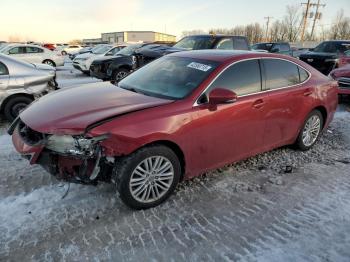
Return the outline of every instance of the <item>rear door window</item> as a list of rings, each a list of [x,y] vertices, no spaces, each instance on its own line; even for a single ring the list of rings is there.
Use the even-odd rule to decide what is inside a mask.
[[[229,89],[233,91],[238,95],[245,95],[260,92],[261,90],[261,77],[259,61],[257,60],[246,60],[248,61],[243,61],[233,65],[224,71],[212,84],[208,92],[215,88],[224,88]]]
[[[297,65],[288,61],[279,59],[263,59],[265,73],[266,81],[266,90],[274,89],[291,86],[300,83],[299,71]]]
[[[43,49],[35,47],[26,47],[26,53],[42,53],[43,51]]]

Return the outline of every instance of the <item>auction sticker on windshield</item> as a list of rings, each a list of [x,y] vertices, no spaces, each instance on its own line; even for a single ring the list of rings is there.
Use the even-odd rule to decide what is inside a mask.
[[[188,65],[186,66],[192,68],[206,72],[210,69],[211,69],[211,66],[210,66],[203,64],[195,62],[192,62]]]

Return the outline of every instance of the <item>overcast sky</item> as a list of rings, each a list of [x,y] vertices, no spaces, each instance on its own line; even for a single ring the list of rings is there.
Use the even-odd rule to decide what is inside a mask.
[[[100,32],[109,32],[129,30],[145,30],[165,32],[181,37],[181,31],[197,29],[207,30],[211,28],[231,28],[236,25],[254,22],[264,23],[264,16],[272,16],[276,19],[282,18],[285,12],[286,5],[300,5],[301,1],[291,0],[271,0],[267,1],[255,0],[246,1],[220,0],[179,0],[173,1],[159,0],[38,0],[0,0],[0,40],[7,40],[11,37],[18,37],[22,40],[28,40],[52,42],[64,42],[74,39],[91,38],[100,37]],[[350,17],[350,0],[322,0],[327,5],[323,10],[323,17],[320,23],[329,26],[339,9],[343,8],[346,14]]]

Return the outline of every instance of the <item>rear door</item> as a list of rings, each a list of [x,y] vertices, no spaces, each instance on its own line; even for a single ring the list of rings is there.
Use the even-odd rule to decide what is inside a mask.
[[[44,50],[41,48],[37,47],[27,46],[26,48],[25,46],[26,54],[26,61],[30,62],[31,63],[42,63],[44,59],[43,57],[44,53]]]
[[[292,143],[298,132],[303,120],[312,106],[314,102],[313,94],[314,88],[307,83],[310,74],[307,71],[295,64],[286,60],[279,59],[266,58],[262,60],[265,83],[264,89],[267,91],[268,96],[265,98],[266,102],[266,109],[268,112],[266,119],[266,126],[264,134],[264,143],[268,149],[288,143]]]
[[[260,152],[263,147],[263,136],[265,121],[265,103],[264,98],[265,94],[261,93],[261,73],[258,59],[239,62],[234,64],[225,70],[209,87],[203,96],[200,97],[199,104],[194,107],[193,122],[193,127],[190,131],[193,138],[189,143],[193,155],[200,155],[201,157],[192,159],[194,166],[198,167],[203,166],[203,162],[210,168],[214,168],[221,165],[242,159]],[[208,106],[207,100],[210,91],[216,88],[225,88],[234,91],[239,96],[236,102],[218,105],[214,110]]]

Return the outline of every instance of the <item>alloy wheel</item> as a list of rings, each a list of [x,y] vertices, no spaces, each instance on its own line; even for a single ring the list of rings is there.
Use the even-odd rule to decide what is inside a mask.
[[[117,73],[115,77],[115,81],[118,82],[127,76],[127,72],[123,71],[121,71]]]
[[[312,115],[307,121],[304,127],[302,135],[302,140],[305,146],[309,147],[310,146],[315,142],[320,132],[321,128],[321,120],[319,116],[317,115]]]
[[[174,168],[170,160],[162,156],[153,156],[143,160],[142,162],[138,164],[131,175],[129,183],[129,187],[132,197],[136,200],[142,203],[148,203],[156,201],[163,197],[169,190],[173,182],[174,176]]]

